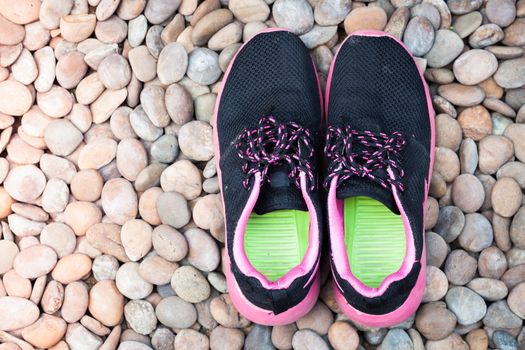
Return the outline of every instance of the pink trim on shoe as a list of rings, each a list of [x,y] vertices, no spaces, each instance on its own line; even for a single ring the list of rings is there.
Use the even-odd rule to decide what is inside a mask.
[[[421,263],[421,269],[416,283],[405,302],[395,310],[389,313],[380,315],[376,315],[364,313],[350,306],[342,294],[340,288],[334,280],[334,289],[336,301],[343,311],[351,320],[363,325],[370,327],[388,327],[396,325],[404,321],[417,311],[423,297],[426,281],[426,249],[423,249]]]
[[[316,263],[319,251],[319,244],[318,219],[312,202],[306,191],[306,176],[302,171],[300,174],[301,188],[310,216],[309,245],[300,264],[293,268],[282,277],[275,281],[271,281],[254,268],[247,257],[244,247],[244,240],[245,230],[249,217],[253,210],[259,195],[261,177],[259,173],[256,173],[252,192],[244,209],[239,219],[235,232],[235,239],[233,243],[233,254],[236,263],[240,270],[247,276],[258,278],[264,288],[269,289],[281,289],[289,287],[296,278],[302,276],[308,272]]]
[[[345,237],[343,214],[343,200],[336,199],[336,187],[338,178],[337,176],[332,180],[328,195],[328,209],[330,232],[330,241],[333,259],[338,273],[342,278],[347,280],[357,292],[366,297],[371,298],[381,296],[393,282],[403,279],[409,274],[415,261],[415,249],[411,227],[404,209],[401,204],[395,186],[391,186],[394,194],[395,201],[400,211],[405,228],[406,242],[406,252],[401,266],[398,271],[387,276],[377,288],[372,288],[365,285],[352,273],[348,258],[344,237]]]
[[[286,311],[276,315],[271,311],[259,307],[251,303],[242,293],[231,271],[229,257],[226,251],[223,261],[225,265],[224,269],[226,277],[228,290],[233,304],[238,311],[245,317],[251,321],[259,324],[271,326],[280,325],[284,325],[292,323],[308,313],[314,306],[318,297],[320,289],[320,274],[316,273],[311,276],[316,279],[311,283],[310,289],[305,297],[300,303]],[[318,260],[316,268],[317,269],[319,262]]]

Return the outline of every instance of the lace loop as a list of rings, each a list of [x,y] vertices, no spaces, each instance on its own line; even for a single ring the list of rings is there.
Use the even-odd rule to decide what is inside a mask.
[[[287,177],[294,182],[296,186],[300,188],[300,179],[299,174],[301,171],[305,173],[307,178],[307,184],[312,192],[315,188],[315,184],[313,170],[309,162],[313,158],[314,152],[311,139],[310,131],[293,122],[280,123],[272,116],[260,118],[257,128],[245,128],[243,132],[238,136],[235,144],[239,157],[246,162],[241,166],[245,176],[243,182],[243,186],[249,190],[249,182],[252,176],[259,172],[261,175],[261,184],[265,182],[271,183],[268,173],[270,166],[275,166],[287,164],[291,170]]]
[[[334,177],[338,176],[338,186],[353,176],[366,177],[386,188],[391,185],[404,192],[404,185],[400,179],[405,175],[400,165],[400,153],[404,147],[406,142],[400,132],[394,132],[389,135],[383,132],[357,131],[348,126],[341,128],[330,126],[327,131],[325,153],[329,163],[328,176],[325,182],[325,187],[329,187],[330,183]]]

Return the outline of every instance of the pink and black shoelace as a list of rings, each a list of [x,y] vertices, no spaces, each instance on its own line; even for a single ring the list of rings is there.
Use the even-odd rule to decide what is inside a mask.
[[[338,175],[338,187],[352,176],[366,177],[385,188],[392,185],[400,191],[404,191],[404,186],[401,180],[404,174],[400,164],[400,154],[406,142],[400,132],[394,132],[389,135],[383,132],[357,131],[348,126],[341,128],[330,126],[327,131],[325,154],[329,162],[328,175],[324,186],[328,188],[333,178]]]
[[[247,128],[238,136],[235,144],[239,157],[245,161],[242,167],[245,177],[243,181],[243,186],[248,189],[250,178],[258,172],[261,174],[261,184],[265,182],[270,182],[268,171],[271,166],[288,165],[289,171],[288,178],[298,187],[300,187],[300,182],[299,173],[303,171],[306,175],[308,185],[311,191],[315,189],[315,184],[313,171],[310,162],[314,154],[311,138],[310,131],[293,122],[279,122],[274,117],[268,116],[260,119],[257,127],[251,128]]]

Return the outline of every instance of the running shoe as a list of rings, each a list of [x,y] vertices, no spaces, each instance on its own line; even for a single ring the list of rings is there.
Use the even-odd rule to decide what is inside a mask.
[[[250,320],[260,324],[275,325],[292,323],[310,310],[315,303],[319,293],[319,261],[321,248],[322,214],[317,177],[317,150],[322,147],[323,139],[321,135],[322,97],[314,65],[307,49],[298,37],[283,29],[271,29],[257,35],[241,47],[226,71],[216,104],[214,136],[216,160],[224,208],[226,257],[224,268],[229,292],[233,303],[240,313]]]
[[[385,327],[401,323],[415,312],[422,299],[425,285],[425,268],[424,221],[426,202],[433,162],[434,134],[434,115],[427,85],[412,56],[401,42],[387,33],[376,31],[359,31],[348,37],[341,45],[333,61],[327,81],[326,101],[327,130],[325,152],[327,167],[325,186],[328,192],[327,205],[330,239],[331,262],[336,299],[344,312],[352,320],[368,327]]]

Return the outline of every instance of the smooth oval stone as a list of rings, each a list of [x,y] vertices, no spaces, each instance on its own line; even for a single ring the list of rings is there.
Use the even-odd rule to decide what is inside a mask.
[[[475,11],[461,16],[459,16],[455,19],[453,25],[453,30],[462,38],[464,38],[471,34],[481,25],[482,21],[482,16],[480,12]]]
[[[428,66],[435,68],[440,68],[445,66],[452,62],[462,51],[464,46],[463,42],[459,36],[451,30],[445,29],[441,29],[436,32],[434,42],[432,47],[425,57],[427,61]]]
[[[525,85],[525,58],[518,58],[516,59],[506,60],[501,63],[499,67],[494,76],[494,79],[499,86],[509,89],[514,88],[518,88]]]
[[[10,331],[26,327],[34,323],[38,318],[40,313],[38,307],[32,302],[24,298],[8,296],[2,296],[0,299],[0,314],[5,315],[0,320],[0,331]],[[7,314],[10,317],[5,317]]]
[[[21,116],[29,110],[33,101],[33,98],[29,89],[24,85],[17,81],[11,80],[0,82],[0,96],[3,96],[0,100],[0,113],[2,113],[13,116]]]
[[[47,274],[54,268],[57,262],[57,255],[53,249],[45,245],[38,244],[22,250],[14,259],[13,264],[15,270],[21,277],[33,279]]]
[[[491,77],[496,71],[498,67],[498,62],[496,57],[491,53],[485,50],[475,49],[466,52],[457,58],[454,63],[453,70],[457,80],[461,83],[467,85],[475,85]]]
[[[409,22],[404,33],[403,37],[403,41],[407,47],[414,56],[422,56],[429,52],[434,42],[434,30],[431,22],[427,18],[423,17],[413,17]]]

